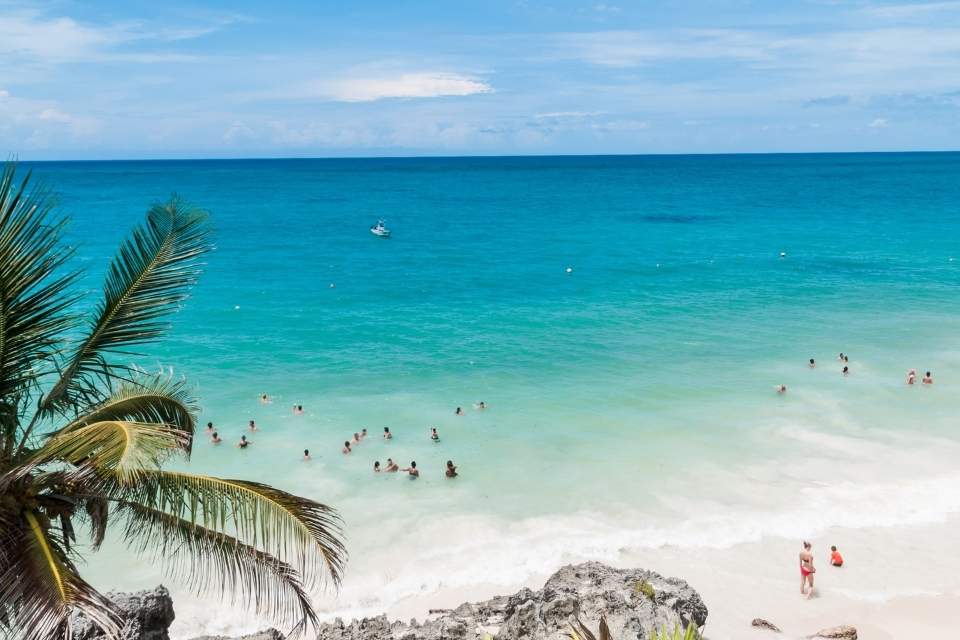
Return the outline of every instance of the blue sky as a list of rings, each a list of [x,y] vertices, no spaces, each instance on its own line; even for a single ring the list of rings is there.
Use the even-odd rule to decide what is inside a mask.
[[[62,1],[34,2],[0,1],[0,148],[23,159],[605,153],[668,153],[960,149],[960,1],[898,2],[827,0],[574,1],[548,0],[292,2]]]

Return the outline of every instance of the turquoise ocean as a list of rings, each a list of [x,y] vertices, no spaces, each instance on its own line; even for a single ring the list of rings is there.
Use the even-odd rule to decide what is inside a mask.
[[[264,481],[336,506],[344,516],[351,558],[342,592],[317,594],[317,606],[327,615],[375,614],[412,598],[484,584],[503,590],[582,557],[613,561],[633,548],[727,546],[771,536],[794,538],[832,527],[880,527],[940,521],[959,510],[957,398],[960,370],[960,153],[886,154],[183,161],[34,163],[33,174],[56,189],[92,293],[120,241],[152,203],[175,192],[211,212],[216,248],[192,297],[174,319],[171,336],[136,361],[148,370],[165,369],[192,382],[202,407],[201,425],[211,420],[227,442],[215,447],[199,432],[190,470]],[[160,582],[159,570],[141,561],[118,573],[116,542],[89,567],[98,587],[141,587]],[[390,458],[422,469],[419,481],[372,472],[373,461]],[[371,436],[348,457],[339,453],[345,439],[366,426]],[[907,369],[932,370],[935,385],[906,387]],[[206,607],[196,629],[226,629]],[[368,228],[382,217],[393,233],[390,239],[375,238]],[[459,466],[459,479],[443,478],[447,459]],[[840,351],[849,354],[850,376],[841,376]],[[246,451],[233,446],[244,433],[254,442]],[[388,443],[379,436],[387,425],[396,436]],[[429,440],[429,427],[439,428],[439,444]],[[261,430],[246,433],[251,418]]]

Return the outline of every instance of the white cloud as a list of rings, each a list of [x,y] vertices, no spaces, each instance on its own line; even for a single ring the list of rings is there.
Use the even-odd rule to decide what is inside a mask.
[[[876,118],[868,124],[868,127],[876,129],[889,127],[889,121],[884,118]]]
[[[394,98],[429,98],[449,96],[466,96],[492,92],[493,88],[488,84],[475,78],[454,73],[418,72],[378,77],[346,77],[320,83],[315,87],[319,96],[338,101],[349,102],[366,102]]]
[[[907,4],[883,5],[870,6],[863,9],[865,12],[878,17],[890,19],[900,19],[916,17],[929,16],[929,14],[953,11],[960,11],[960,1],[950,0],[948,1]]]

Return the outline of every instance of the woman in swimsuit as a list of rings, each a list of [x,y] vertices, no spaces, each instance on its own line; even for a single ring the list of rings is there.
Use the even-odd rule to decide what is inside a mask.
[[[251,442],[247,440],[245,435],[243,435],[240,440],[237,446],[242,449],[247,447]]]
[[[430,437],[432,441],[437,442],[439,441],[439,436],[436,428],[432,428]]]
[[[816,570],[813,564],[812,544],[804,540],[803,545],[803,549],[799,555],[801,579],[801,594],[806,596],[808,600],[812,596],[814,587],[814,574]],[[806,589],[809,585],[809,590]]]

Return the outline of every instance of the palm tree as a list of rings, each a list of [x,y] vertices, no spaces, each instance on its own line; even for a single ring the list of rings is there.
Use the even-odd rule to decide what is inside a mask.
[[[68,636],[70,614],[80,612],[102,628],[108,637],[117,637],[121,625],[108,600],[79,575],[75,528],[83,524],[89,531],[90,549],[97,550],[111,528],[132,548],[157,560],[199,594],[218,592],[300,631],[318,622],[307,591],[326,581],[338,586],[346,556],[338,514],[328,506],[257,483],[163,469],[161,464],[175,456],[190,457],[197,408],[183,381],[145,374],[134,366],[115,361],[165,334],[164,316],[180,307],[200,272],[200,259],[210,248],[206,214],[175,197],[150,209],[144,223],[122,244],[107,273],[102,297],[93,311],[78,312],[77,271],[64,270],[73,252],[61,244],[64,220],[52,220],[53,200],[48,189],[28,188],[29,174],[18,182],[14,165],[8,163],[0,177],[0,633],[27,640],[48,640]]]

